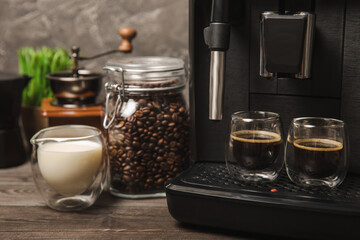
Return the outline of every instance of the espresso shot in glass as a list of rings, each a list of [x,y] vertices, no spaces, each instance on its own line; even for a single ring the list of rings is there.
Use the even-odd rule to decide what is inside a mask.
[[[230,132],[227,145],[226,156],[226,164],[229,172],[232,177],[239,180],[252,181],[256,181],[265,180],[272,181],[276,179],[282,167],[283,163],[282,154],[283,150],[282,137],[282,128],[279,114],[270,112],[254,111],[249,111],[247,112],[237,112],[232,114],[230,128]]]
[[[348,144],[345,123],[340,120],[328,118],[304,117],[293,119],[290,125],[286,144],[285,159],[286,170],[289,177],[293,182],[301,186],[321,186],[336,187],[343,181],[346,175],[348,166]]]

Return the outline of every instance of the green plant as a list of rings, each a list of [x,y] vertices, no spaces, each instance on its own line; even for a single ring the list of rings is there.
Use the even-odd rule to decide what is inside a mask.
[[[72,65],[72,61],[69,57],[69,53],[65,50],[59,47],[52,49],[47,47],[43,47],[40,49],[35,49],[31,47],[25,47],[18,50],[18,56],[19,70],[20,74],[28,75],[32,77],[29,83],[23,91],[22,99],[22,103],[27,106],[40,106],[43,98],[49,97],[53,96],[50,86],[50,82],[46,77],[47,74],[66,70]]]

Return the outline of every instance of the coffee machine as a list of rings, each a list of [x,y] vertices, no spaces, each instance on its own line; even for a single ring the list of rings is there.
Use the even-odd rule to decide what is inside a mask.
[[[326,1],[319,0],[190,0],[190,55],[191,63],[190,102],[192,118],[192,154],[193,166],[170,183],[166,188],[168,207],[172,217],[182,222],[249,232],[289,237],[320,238],[354,238],[359,236],[356,230],[360,225],[360,142],[359,134],[360,106],[359,80],[360,72],[359,55],[360,2],[353,0]],[[276,182],[264,183],[247,183],[233,180],[228,174],[225,164],[225,143],[229,133],[230,116],[234,111],[259,110],[276,112],[281,115],[285,135],[292,118],[304,116],[330,117],[344,120],[347,125],[350,141],[350,165],[348,175],[340,187],[331,191],[318,188],[306,188],[298,187],[290,181],[284,170]]]

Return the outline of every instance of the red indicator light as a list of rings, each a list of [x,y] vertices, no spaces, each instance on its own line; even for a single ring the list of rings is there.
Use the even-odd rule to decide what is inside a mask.
[[[273,192],[277,192],[277,189],[272,189],[269,191]]]

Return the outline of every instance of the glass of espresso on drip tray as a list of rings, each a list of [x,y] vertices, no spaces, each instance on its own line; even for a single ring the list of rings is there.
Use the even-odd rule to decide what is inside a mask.
[[[247,112],[237,112],[232,115],[230,127],[230,133],[227,146],[226,157],[226,162],[228,170],[231,176],[239,180],[247,180],[252,181],[267,180],[271,181],[276,179],[282,167],[283,163],[282,154],[283,150],[282,137],[282,128],[279,114],[270,112],[254,111],[249,111]]]
[[[295,183],[302,186],[322,186],[335,187],[339,185],[345,178],[348,166],[348,145],[346,129],[343,121],[329,118],[307,117],[293,119],[290,125],[287,139],[285,155],[285,163],[287,172],[290,179]]]

